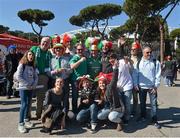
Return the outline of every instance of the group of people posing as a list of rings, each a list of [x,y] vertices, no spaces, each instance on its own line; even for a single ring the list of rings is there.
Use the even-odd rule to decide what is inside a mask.
[[[99,49],[97,45],[92,44],[88,50],[80,43],[78,43],[72,47],[70,41],[65,43],[57,43],[53,44],[52,52],[49,50],[51,43],[50,37],[43,37],[39,46],[34,46],[24,54],[19,63],[15,74],[19,82],[19,91],[21,100],[20,115],[18,130],[22,133],[27,132],[27,128],[33,127],[33,123],[30,122],[31,116],[31,111],[32,97],[35,92],[37,105],[36,108],[36,118],[42,121],[43,125],[41,132],[50,133],[55,126],[65,127],[68,117],[69,107],[72,107],[72,111],[74,115],[74,119],[82,124],[89,124],[92,133],[96,132],[98,124],[100,120],[108,120],[117,124],[116,130],[120,131],[123,129],[123,125],[128,125],[131,115],[137,115],[138,111],[139,110],[141,111],[137,120],[139,122],[147,120],[146,105],[146,100],[147,94],[149,95],[151,107],[151,122],[156,128],[160,129],[161,127],[157,120],[157,89],[160,84],[161,70],[161,65],[159,61],[152,58],[152,49],[149,47],[144,47],[141,49],[137,43],[133,43],[130,49],[130,56],[124,55],[123,51],[125,47],[121,46],[119,48],[121,52],[115,51],[112,50],[112,46],[107,44],[103,45],[102,49]],[[72,93],[72,102],[69,102],[70,96],[70,88]],[[36,89],[38,85],[43,85],[44,87],[40,89]],[[133,107],[131,107],[131,100],[133,97]],[[140,110],[138,107],[138,98],[140,102]],[[80,96],[80,102],[77,101]],[[25,87],[27,89],[20,89]]]

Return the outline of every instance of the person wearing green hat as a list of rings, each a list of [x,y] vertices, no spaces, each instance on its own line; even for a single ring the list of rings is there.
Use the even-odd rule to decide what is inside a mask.
[[[36,91],[37,105],[36,111],[36,115],[37,119],[39,119],[41,118],[41,114],[43,109],[43,103],[45,96],[45,92],[47,91],[48,87],[48,80],[49,80],[47,72],[49,71],[50,63],[51,58],[52,56],[49,50],[48,50],[50,47],[50,43],[51,41],[49,37],[43,37],[41,40],[40,46],[34,46],[30,49],[35,55],[35,64],[37,69],[38,75],[38,85],[44,85],[44,87],[40,90]]]
[[[66,113],[68,112],[69,106],[69,77],[72,72],[72,69],[70,68],[69,59],[67,56],[64,56],[65,51],[65,47],[61,44],[60,43],[56,43],[53,47],[55,54],[52,58],[51,60],[50,67],[50,71],[48,73],[51,79],[51,84],[50,88],[54,87],[54,85],[56,78],[62,77],[60,78],[62,78],[64,82],[63,91],[65,95],[65,99],[64,100]]]

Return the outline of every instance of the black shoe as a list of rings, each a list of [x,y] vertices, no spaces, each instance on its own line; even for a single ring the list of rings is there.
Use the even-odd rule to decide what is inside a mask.
[[[89,123],[87,123],[86,126],[89,130],[91,128],[91,124]]]
[[[48,128],[42,128],[40,131],[40,132],[45,133],[51,133],[50,129]]]
[[[139,117],[139,119],[138,117],[136,121],[138,122],[142,122],[146,121],[146,118],[144,117]]]
[[[161,129],[161,125],[157,122],[155,122],[154,125],[157,129]]]
[[[40,119],[42,118],[38,116],[37,117],[36,115],[35,120],[42,121]]]
[[[129,121],[128,123],[128,120],[123,120],[123,124],[126,125],[128,125]]]

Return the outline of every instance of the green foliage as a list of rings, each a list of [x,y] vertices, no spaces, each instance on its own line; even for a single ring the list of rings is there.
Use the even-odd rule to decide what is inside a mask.
[[[180,59],[180,48],[177,48],[176,51],[176,55],[177,59]]]
[[[19,11],[17,15],[18,15],[18,16],[21,20],[26,21],[30,24],[31,24],[31,26],[34,32],[38,35],[39,39],[40,42],[40,40],[42,31],[43,27],[43,26],[47,26],[48,24],[45,22],[43,21],[49,21],[53,19],[54,19],[55,16],[54,15],[52,12],[46,10],[44,11],[37,9],[25,9],[27,10]],[[35,28],[33,24],[37,25],[39,28],[40,29],[39,32],[35,30]]]
[[[117,40],[119,37],[120,36],[126,33],[128,33],[128,30],[125,25],[118,27],[111,30],[109,34],[110,34],[110,39],[113,40]]]
[[[104,4],[89,6],[81,10],[77,16],[72,16],[69,20],[69,22],[73,25],[74,25],[86,28],[91,28],[91,31],[94,31],[95,26],[97,30],[102,37],[105,35],[104,32],[106,28],[109,23],[109,19],[112,19],[112,17],[117,15],[121,14],[121,7],[122,6],[118,5],[107,3],[108,4]],[[103,30],[101,31],[99,27],[101,26],[104,26]]]
[[[133,19],[137,21],[137,20],[141,19],[149,14],[148,7],[148,3],[147,5],[148,1],[146,0],[135,0],[137,1],[131,0],[125,0],[125,1],[123,5],[123,11],[131,18],[135,18]]]
[[[90,31],[86,32],[83,32],[75,34],[75,35],[77,39],[78,40],[84,44],[86,39],[87,38],[91,36],[92,37],[100,37],[99,33],[96,31]]]
[[[19,11],[18,13],[18,17],[22,19],[20,20],[26,21],[31,24],[34,23],[38,25],[39,26],[45,26],[48,24],[43,22],[45,21],[43,20],[47,21],[52,20],[54,18],[54,14],[52,12],[48,11],[44,11],[37,9],[32,10],[34,9],[26,9],[28,10]]]
[[[145,19],[141,21],[141,24],[139,24],[138,34],[140,35],[140,39],[144,41],[149,42],[156,40],[159,40],[159,26],[154,18],[150,17],[145,17],[147,18],[143,18]],[[110,31],[111,38],[116,38],[116,39],[120,36],[126,33],[133,34],[131,33],[135,32],[136,28],[136,23],[134,19],[133,18],[128,20],[127,20],[125,24],[124,25],[114,29]]]
[[[176,29],[175,28],[172,32],[171,30],[170,37],[170,38],[174,38],[173,39],[177,37],[180,38],[180,28]]]
[[[10,27],[8,27],[1,25],[0,26],[0,33],[3,33],[8,32],[9,28]]]
[[[37,43],[38,41],[38,39],[36,38],[38,38],[36,34],[32,33],[33,32],[26,33],[20,30],[17,30],[13,31],[9,29],[11,28],[7,27],[6,27],[2,25],[0,25],[0,33],[6,33],[19,37],[31,40],[32,41]]]
[[[120,5],[110,4],[106,3],[108,4],[103,4],[91,6],[88,6],[88,7],[81,10],[80,13],[81,17],[82,17],[87,21],[95,20],[99,19],[97,20],[102,20],[110,18],[116,15],[119,15],[121,12],[121,7]]]
[[[79,26],[80,27],[84,25],[84,23],[83,18],[82,18],[79,16],[72,16],[69,20],[69,22],[73,25]]]

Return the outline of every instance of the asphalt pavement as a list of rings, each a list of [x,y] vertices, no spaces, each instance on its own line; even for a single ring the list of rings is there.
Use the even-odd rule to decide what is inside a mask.
[[[6,97],[0,96],[0,136],[3,137],[57,137],[55,136],[62,137],[180,137],[180,76],[178,73],[178,81],[175,81],[176,85],[175,87],[165,87],[162,82],[158,92],[158,116],[159,122],[163,128],[157,129],[149,123],[150,119],[149,115],[150,109],[150,105],[148,104],[148,118],[145,122],[141,123],[136,122],[137,117],[132,117],[128,125],[124,127],[123,131],[118,132],[115,128],[117,127],[113,124],[103,125],[99,125],[97,128],[97,132],[93,134],[90,132],[88,128],[80,126],[77,122],[71,121],[67,123],[66,129],[62,130],[53,130],[52,135],[41,133],[40,130],[42,128],[42,124],[37,120],[31,120],[35,124],[34,128],[28,130],[28,133],[23,134],[19,133],[18,129],[19,111],[20,103],[20,99],[16,98],[6,99]],[[33,99],[32,117],[35,117],[35,99]],[[148,97],[147,104],[150,101]]]

